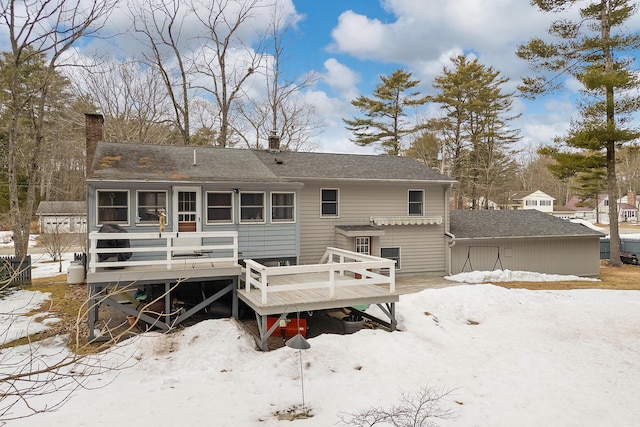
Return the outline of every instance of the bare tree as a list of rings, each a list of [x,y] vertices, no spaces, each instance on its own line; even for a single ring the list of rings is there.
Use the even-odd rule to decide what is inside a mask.
[[[166,101],[166,89],[163,83],[158,80],[151,69],[143,69],[140,63],[131,59],[123,61],[113,61],[109,63],[87,64],[74,68],[72,73],[76,95],[85,105],[93,105],[103,113],[106,118],[104,131],[106,139],[121,142],[132,142],[162,144],[172,144],[173,140],[171,121],[167,119],[171,107]]]
[[[189,96],[191,91],[193,70],[182,53],[183,35],[185,20],[189,13],[187,3],[179,0],[143,0],[142,2],[129,4],[130,10],[134,19],[134,28],[140,34],[150,53],[142,53],[145,63],[158,72],[165,87],[173,112],[171,122],[178,132],[184,145],[190,145],[190,123]]]
[[[45,137],[45,119],[51,84],[62,61],[62,56],[82,37],[91,35],[100,29],[119,0],[98,0],[91,2],[79,0],[27,0],[23,1],[9,0],[0,0],[0,19],[7,28],[11,50],[6,56],[5,72],[9,73],[7,89],[10,100],[6,107],[10,116],[8,130],[8,161],[9,191],[15,247],[15,255],[20,258],[26,256],[30,231],[30,222],[35,210],[36,193],[40,179],[39,168],[39,161]],[[29,140],[31,144],[27,172],[27,196],[24,206],[19,202],[17,158],[20,147],[19,134],[20,121],[25,103],[32,103],[34,113],[29,124]],[[29,93],[25,93],[25,86],[21,80],[25,65],[29,63],[33,56],[46,56],[45,72],[38,76],[38,80]]]
[[[402,393],[401,404],[388,408],[381,408],[377,407],[364,409],[352,414],[348,414],[341,417],[342,424],[354,427],[370,427],[382,424],[397,427],[428,427],[435,426],[434,419],[449,419],[454,417],[455,413],[452,409],[444,407],[442,400],[449,395],[451,391],[426,387],[413,394]]]
[[[313,105],[307,103],[296,94],[285,100],[277,106],[277,114],[280,118],[283,127],[270,130],[270,122],[271,112],[268,101],[258,102],[250,101],[241,105],[239,111],[243,118],[244,129],[236,128],[238,134],[248,148],[257,149],[265,148],[267,139],[271,131],[275,131],[280,138],[280,146],[281,150],[298,151],[312,151],[317,148],[317,144],[314,140],[324,126]]]
[[[259,66],[262,59],[261,44],[264,37],[258,34],[258,48],[254,49],[246,45],[240,34],[248,28],[254,10],[260,6],[258,0],[242,0],[238,1],[222,0],[206,1],[202,0],[193,2],[193,12],[204,27],[207,33],[203,38],[204,44],[195,59],[198,72],[208,79],[212,86],[202,84],[201,88],[212,95],[218,108],[219,133],[217,135],[217,145],[224,148],[231,143],[232,135],[232,128],[231,123],[233,107],[242,93],[241,88]]]
[[[267,141],[270,134],[274,131],[279,136],[282,149],[295,151],[315,149],[312,138],[317,135],[322,128],[322,123],[318,116],[314,106],[304,101],[300,95],[302,90],[310,86],[318,79],[314,73],[307,74],[296,80],[287,80],[284,76],[284,66],[286,62],[290,58],[287,54],[287,45],[288,35],[294,24],[284,12],[282,7],[275,6],[272,13],[266,50],[269,54],[264,61],[258,72],[264,74],[266,86],[266,96],[263,100],[253,101],[254,97],[246,97],[250,100],[249,110],[240,111],[247,120],[255,135],[255,148],[261,148],[261,141]],[[251,147],[250,139],[245,137],[247,145]]]

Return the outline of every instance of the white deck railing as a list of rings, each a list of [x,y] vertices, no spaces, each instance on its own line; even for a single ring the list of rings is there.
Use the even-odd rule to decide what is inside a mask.
[[[120,233],[110,233],[90,232],[89,237],[89,254],[88,267],[90,272],[95,273],[97,267],[165,266],[170,271],[173,265],[183,266],[186,257],[190,264],[225,262],[237,264],[238,260],[238,234],[234,231],[227,232],[203,232],[181,233],[170,232]],[[176,244],[178,238],[190,238],[210,239],[216,241],[224,241],[224,244],[206,244],[188,246]],[[99,240],[130,240],[130,248],[98,248]],[[120,253],[133,253],[132,257],[126,261],[98,261],[98,254],[117,254]],[[148,255],[152,253],[159,253],[157,259],[136,260],[135,254],[143,254]],[[225,251],[231,253],[231,256],[217,257],[210,257],[217,251]],[[146,240],[154,244],[134,244],[135,240]],[[181,255],[176,257],[177,251]]]
[[[319,264],[272,267],[268,267],[249,259],[245,261],[246,268],[245,285],[246,292],[251,292],[251,286],[260,290],[262,304],[268,304],[268,295],[273,292],[304,290],[316,288],[326,288],[328,298],[335,298],[336,287],[350,286],[367,284],[382,285],[388,285],[390,294],[395,292],[395,261],[388,259],[362,254],[336,248],[328,247]],[[269,278],[274,276],[297,275],[307,275],[315,277],[319,276],[327,280],[314,281],[307,281],[301,280],[297,283],[270,285]],[[388,270],[388,276],[381,274],[380,270]]]

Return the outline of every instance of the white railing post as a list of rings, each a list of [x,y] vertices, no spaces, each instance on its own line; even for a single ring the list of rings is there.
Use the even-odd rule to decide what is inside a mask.
[[[334,275],[335,273],[335,269],[330,267],[329,272],[329,294],[330,298],[335,298],[335,279]]]
[[[89,254],[89,259],[90,271],[93,273],[97,272],[96,271],[96,267],[98,255],[97,254],[97,239],[93,238],[95,239],[91,239],[91,244]]]
[[[251,282],[251,268],[248,262],[245,261],[245,265],[246,267],[245,272],[246,276],[245,283],[245,288],[246,292],[250,292]]]
[[[234,245],[233,252],[233,258],[234,264],[237,264],[238,262],[238,233],[236,232],[234,232],[233,237],[233,247]]]
[[[165,236],[166,242],[166,254],[167,266],[167,270],[171,270],[172,262],[172,255],[173,237],[169,236]]]
[[[395,292],[395,261],[393,261],[389,269],[390,290],[390,294]]]
[[[261,278],[261,288],[262,294],[261,292],[262,300],[262,304],[266,304],[267,302],[267,284],[268,284],[266,271],[262,270],[261,272],[260,270]]]

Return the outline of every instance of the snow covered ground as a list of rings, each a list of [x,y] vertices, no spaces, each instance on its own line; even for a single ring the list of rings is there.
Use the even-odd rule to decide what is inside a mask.
[[[81,389],[59,410],[12,422],[9,426],[165,426],[169,425],[234,426],[291,426],[291,421],[279,420],[277,414],[302,404],[300,362],[302,358],[305,403],[314,417],[293,422],[301,426],[330,426],[338,424],[341,415],[372,407],[388,407],[399,404],[402,394],[413,394],[425,387],[452,391],[441,403],[455,412],[455,418],[434,421],[441,426],[632,426],[640,422],[640,368],[640,292],[601,290],[537,291],[506,289],[490,284],[465,284],[441,289],[431,289],[401,297],[397,307],[400,331],[363,330],[351,335],[322,335],[309,340],[311,348],[301,353],[286,347],[266,353],[257,351],[251,337],[232,320],[210,320],[171,334],[148,333],[131,339],[102,355],[102,363],[130,363],[130,368],[88,379],[92,389]],[[470,283],[490,280],[537,278],[533,273],[476,272],[448,278]],[[2,313],[40,298],[23,293],[0,300]],[[569,280],[566,276],[539,278],[539,280]],[[40,351],[60,347],[57,339]],[[50,395],[35,404],[50,403],[56,395]],[[3,361],[12,353],[5,351]]]

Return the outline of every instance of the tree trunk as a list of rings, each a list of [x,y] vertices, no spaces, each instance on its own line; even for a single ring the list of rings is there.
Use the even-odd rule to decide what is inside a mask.
[[[609,200],[610,251],[610,266],[618,266],[622,265],[620,257],[620,241],[618,221],[618,194],[616,170],[616,146],[613,136],[609,135],[606,143],[607,181]],[[607,81],[606,86],[606,123],[608,134],[612,130],[616,128],[615,117],[614,89],[611,83]],[[611,36],[611,28],[609,20],[610,16],[610,1],[602,0],[601,5],[602,10],[601,15],[601,32],[603,40],[610,40]],[[610,75],[614,73],[614,64],[611,49],[608,43],[603,47],[605,74]]]

